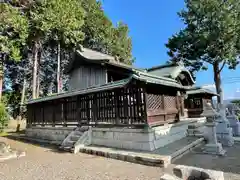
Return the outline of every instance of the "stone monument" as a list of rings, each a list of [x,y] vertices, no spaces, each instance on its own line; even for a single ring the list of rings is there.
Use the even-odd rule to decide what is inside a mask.
[[[240,123],[238,119],[238,118],[235,113],[237,110],[234,104],[228,104],[227,107],[227,118],[229,121],[231,129],[232,127],[233,136],[240,136]]]
[[[233,134],[232,129],[228,120],[226,117],[226,111],[224,107],[222,107],[219,112],[219,116],[217,116],[216,121],[217,123],[216,128],[217,140],[224,146],[232,146],[234,143]]]
[[[205,117],[206,117],[206,122],[205,127],[206,125],[205,131],[206,131],[204,136],[207,141],[207,143],[204,148],[203,151],[204,153],[220,155],[224,155],[225,154],[225,150],[223,150],[222,145],[220,142],[219,144],[217,140],[216,129],[216,123],[217,125],[216,119],[220,117],[221,117],[221,115],[213,109],[211,103],[207,102],[206,101],[203,107],[203,112],[201,115]]]

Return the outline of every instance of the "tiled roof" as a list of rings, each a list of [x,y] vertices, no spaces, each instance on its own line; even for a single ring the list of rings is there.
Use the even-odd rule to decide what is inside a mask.
[[[134,70],[132,76],[126,79],[120,80],[121,81],[116,81],[102,85],[91,87],[88,88],[83,90],[69,92],[65,92],[60,94],[53,95],[45,97],[32,100],[29,101],[28,104],[56,99],[78,95],[96,92],[107,90],[124,87],[125,86],[133,79],[147,83],[152,84],[160,85],[164,86],[177,88],[180,89],[190,89],[188,87],[182,86],[172,79],[164,77],[160,77],[152,75],[148,73],[143,72],[136,70]]]
[[[31,100],[26,104],[31,104],[39,102],[51,100],[56,99],[68,97],[76,95],[78,95],[90,93],[113,89],[123,87],[130,82],[131,78],[126,78],[128,79],[125,79],[102,85],[91,87],[90,87],[86,89],[77,91],[65,92],[58,94],[48,96],[41,98]]]
[[[209,94],[214,96],[218,96],[218,94],[217,94],[212,91],[208,89],[202,88],[196,88],[194,89],[188,90],[187,93],[188,95],[201,94]]]
[[[179,76],[180,72],[181,74],[182,72],[187,74],[190,78],[192,84],[196,83],[195,82],[191,74],[183,65],[173,64],[168,64],[166,65],[158,66],[147,69],[146,69],[148,73],[153,74],[158,76],[167,77],[175,79]]]

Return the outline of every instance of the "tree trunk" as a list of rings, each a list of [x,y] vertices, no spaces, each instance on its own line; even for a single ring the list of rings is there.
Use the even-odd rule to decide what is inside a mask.
[[[1,103],[2,94],[3,80],[3,70],[0,70],[1,71],[0,74],[0,101]]]
[[[221,79],[220,72],[221,74],[219,67],[219,63],[217,62],[213,64],[214,75],[214,79],[216,88],[216,91],[219,96],[217,98],[218,108],[219,110],[223,108],[223,93]]]
[[[26,84],[26,77],[24,77],[23,85],[21,97],[21,101],[20,105],[23,106],[25,98]]]
[[[1,57],[0,66],[0,103],[2,98],[2,94],[3,80],[3,76],[4,72],[3,67],[6,55],[3,53],[1,53],[2,59]]]
[[[39,71],[37,75],[37,79],[36,92],[36,98],[39,98],[40,88],[40,73]],[[38,64],[39,64],[39,63],[38,62]]]
[[[58,42],[57,53],[57,93],[60,93],[61,89],[61,88],[60,85],[61,87],[60,78],[60,69],[61,57],[61,53],[60,55],[61,51],[60,42]]]
[[[38,42],[36,41],[34,42],[33,51],[33,73],[32,88],[32,98],[35,99],[36,97],[37,80],[37,76],[38,64]]]

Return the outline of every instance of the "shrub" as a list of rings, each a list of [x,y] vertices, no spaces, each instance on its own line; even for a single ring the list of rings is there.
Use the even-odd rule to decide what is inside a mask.
[[[6,126],[7,126],[9,118],[9,116],[6,109],[5,105],[2,103],[0,103],[0,131],[1,133]]]

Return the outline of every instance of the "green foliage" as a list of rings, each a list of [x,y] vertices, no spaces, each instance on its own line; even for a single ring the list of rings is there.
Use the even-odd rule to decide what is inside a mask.
[[[121,22],[115,27],[110,20],[105,14],[102,8],[101,1],[89,0],[87,1],[83,1],[83,7],[86,13],[84,21],[83,30],[85,37],[82,43],[84,47],[90,48],[98,51],[118,57],[121,62],[129,64],[133,64],[132,51],[132,44],[131,39],[128,34],[129,30],[127,25]]]
[[[50,40],[52,38],[57,41],[63,41],[62,44],[66,44],[67,45],[71,44],[76,46],[76,44],[80,42],[84,37],[84,35],[82,31],[81,30],[81,26],[83,25],[84,21],[84,11],[81,5],[81,1],[77,0],[43,0],[41,7],[40,5],[37,11],[38,13],[34,18],[34,20],[39,23],[38,24],[39,28],[50,36]]]
[[[128,64],[132,64],[132,43],[129,34],[129,30],[127,25],[123,23],[119,23],[115,26],[106,15],[103,9],[100,1],[92,0],[83,1],[81,0],[46,0],[36,1],[29,0],[25,1],[6,1],[0,4],[3,10],[0,17],[1,29],[0,39],[1,43],[1,50],[5,49],[4,51],[12,57],[7,56],[4,65],[4,90],[9,89],[10,91],[5,91],[4,95],[7,99],[8,106],[12,116],[18,113],[20,102],[21,93],[23,88],[23,78],[27,79],[26,99],[32,98],[32,85],[33,79],[33,60],[37,59],[38,63],[37,72],[37,77],[39,77],[40,91],[40,96],[51,94],[56,92],[57,62],[57,51],[56,46],[60,41],[61,47],[61,76],[63,80],[63,85],[67,90],[67,76],[63,71],[70,59],[70,52],[81,44],[85,47],[97,50],[101,52],[117,56],[120,61]],[[37,43],[38,57],[34,56],[35,49],[32,47]],[[22,60],[18,62],[10,61],[12,59]]]
[[[0,33],[1,31],[0,38],[0,43],[1,53],[4,53],[10,56],[11,59],[16,60],[20,60],[21,58],[21,49],[23,45],[25,45],[26,40],[28,36],[28,22],[26,17],[22,15],[18,8],[12,6],[6,3],[0,3],[0,10],[1,8],[0,17]]]
[[[222,63],[226,64],[231,68],[236,68],[237,64],[239,64],[240,44],[240,5],[239,0],[230,0],[226,1],[220,0],[185,0],[186,8],[179,13],[180,18],[182,19],[186,26],[183,30],[171,37],[166,45],[169,49],[168,53],[173,61],[177,61],[182,60],[193,71],[203,70],[207,69],[206,63],[213,64],[218,64]]]
[[[240,100],[233,100],[232,103],[233,103],[240,107]]]
[[[5,105],[2,103],[0,103],[0,132],[4,131],[3,130],[7,125],[9,118],[9,116],[6,109]]]

